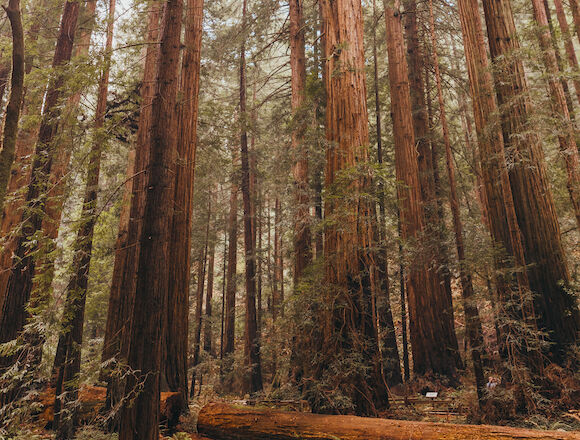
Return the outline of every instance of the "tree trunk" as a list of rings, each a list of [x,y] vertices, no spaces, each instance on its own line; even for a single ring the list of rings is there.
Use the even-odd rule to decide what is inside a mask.
[[[368,170],[362,170],[348,182],[340,181],[339,174],[359,166],[366,167],[369,163],[369,140],[364,59],[362,6],[359,0],[346,0],[322,3],[324,22],[326,71],[324,76],[326,92],[326,136],[329,143],[326,153],[325,187],[336,194],[325,201],[325,217],[330,220],[325,230],[325,280],[328,285],[328,296],[323,300],[332,305],[324,324],[325,364],[330,364],[336,359],[357,352],[368,372],[355,372],[349,381],[338,384],[339,389],[352,400],[355,412],[359,414],[374,414],[389,404],[382,369],[373,301],[378,290],[376,215],[375,205],[364,196],[371,187],[371,176]]]
[[[423,305],[427,305],[429,311],[424,314],[422,306],[411,306],[414,296],[408,288],[410,305],[410,330],[414,372],[421,375],[430,371],[447,376],[454,377],[457,369],[461,364],[455,332],[450,288],[445,279],[445,270],[439,268],[444,266],[441,256],[443,252],[441,241],[437,239],[442,222],[437,209],[436,189],[434,180],[432,154],[428,137],[428,125],[423,76],[425,60],[419,42],[417,0],[405,0],[404,4],[405,8],[404,21],[407,44],[407,51],[412,121],[416,146],[422,206],[423,224],[421,231],[432,240],[422,240],[425,256],[422,263],[426,268],[424,283],[424,289],[421,293]]]
[[[21,189],[26,187],[30,183],[31,167],[31,161],[40,123],[36,121],[20,128],[18,135],[15,150],[15,162],[18,166],[12,168],[5,194],[10,198],[5,200],[4,206],[0,207],[1,213],[1,222],[0,237],[4,240],[0,254],[0,301],[0,308],[4,299],[7,284],[10,274],[11,259],[16,249],[18,237],[13,232],[20,223],[22,210],[25,203],[25,195],[22,194]],[[38,90],[34,87],[31,94],[26,87],[23,93],[22,119],[41,113],[41,109],[45,88]],[[43,21],[36,19],[32,24],[26,36],[26,46],[28,50],[25,56],[25,76],[30,73],[35,59],[32,55],[36,50],[36,45]],[[34,9],[34,14],[40,16],[44,3],[40,0]],[[41,66],[45,68],[49,66]]]
[[[380,283],[379,296],[376,300],[379,325],[383,335],[383,351],[382,355],[384,372],[388,385],[391,386],[402,383],[400,360],[390,302],[390,290],[388,272],[388,267],[386,220],[385,197],[383,184],[381,181],[378,186],[379,196],[379,202],[378,231],[381,244],[379,269]],[[376,2],[373,0],[373,34],[372,38],[373,48],[373,67],[376,126],[377,146],[377,161],[379,165],[383,164],[381,118],[381,112],[379,96],[377,44],[376,39],[376,29],[379,19],[376,12]]]
[[[422,203],[421,190],[428,187],[420,182],[420,169],[415,146],[415,133],[412,115],[411,96],[407,62],[404,55],[404,45],[402,33],[400,12],[386,3],[385,15],[387,22],[387,47],[389,55],[389,76],[392,94],[392,114],[395,144],[395,163],[397,179],[405,185],[398,188],[398,195],[402,237],[408,243],[414,243],[424,232],[425,208]],[[437,281],[441,275],[432,265],[433,260],[422,260],[407,268],[406,290],[409,304],[411,346],[413,355],[413,368],[416,374],[423,374],[430,371],[454,377],[460,361],[457,346],[452,317],[450,298],[443,288],[443,280]],[[431,152],[425,151],[422,162],[429,161],[428,165],[424,165],[425,172],[432,177]],[[434,186],[430,185],[429,200],[434,201]],[[416,80],[421,82],[421,90],[423,90],[421,73]],[[423,104],[418,108],[424,108],[424,96],[421,91]],[[408,35],[414,34],[408,28]]]
[[[39,245],[35,237],[42,227],[43,219],[46,213],[46,192],[53,162],[58,150],[53,141],[58,129],[57,122],[61,112],[60,108],[64,78],[63,74],[57,74],[50,82],[47,90],[40,129],[31,170],[31,178],[25,198],[25,209],[21,218],[23,225],[16,239],[16,247],[8,277],[0,319],[0,343],[11,341],[18,337],[30,315],[27,308],[31,295],[35,267]],[[59,69],[71,59],[75,31],[79,12],[79,4],[75,0],[65,3],[52,66]],[[37,351],[42,342],[38,334],[26,339],[27,349],[16,354],[3,357],[0,361],[1,367],[8,367],[18,360],[26,362],[26,357],[31,354],[36,360],[31,358],[27,361],[35,363],[39,360]],[[46,294],[42,291],[39,296]],[[7,395],[7,399],[14,397]]]
[[[20,0],[10,0],[7,7],[4,8],[11,24],[12,32],[12,68],[10,96],[5,112],[3,132],[2,148],[0,151],[0,209],[2,209],[12,166],[15,156],[15,150],[18,131],[18,126],[24,91],[25,59],[24,34],[20,6]]]
[[[165,376],[170,391],[180,391],[185,402],[187,402],[187,371],[188,329],[191,252],[191,230],[193,193],[197,137],[198,100],[200,71],[203,10],[203,0],[188,0],[187,5],[185,27],[185,48],[181,67],[180,100],[178,108],[179,125],[178,150],[178,160],[175,191],[175,208],[171,232],[172,251],[170,255],[170,276],[166,340]]]
[[[223,374],[223,360],[224,354],[225,332],[225,316],[226,294],[226,278],[227,274],[226,272],[227,266],[226,267],[227,258],[227,236],[228,226],[224,215],[224,223],[225,227],[224,232],[224,247],[222,255],[222,290],[221,307],[221,311],[220,348],[220,361],[222,361],[220,364],[220,378]]]
[[[250,182],[250,167],[246,126],[247,122],[246,103],[246,69],[245,54],[246,48],[244,40],[240,49],[240,110],[241,134],[240,138],[241,146],[241,187],[243,200],[244,216],[245,269],[245,286],[246,290],[245,301],[246,305],[245,322],[245,341],[244,348],[245,358],[249,373],[245,381],[246,392],[253,393],[262,389],[262,382],[260,352],[260,342],[257,336],[256,289],[256,257],[252,215],[253,211]],[[242,19],[242,32],[246,33],[246,17],[247,1],[243,0]]]
[[[549,75],[548,82],[553,108],[552,115],[556,121],[560,121],[561,125],[558,132],[558,138],[561,155],[563,156],[567,172],[567,187],[574,211],[578,227],[580,228],[580,162],[578,150],[575,139],[575,129],[570,117],[564,91],[559,77],[560,73],[553,45],[545,8],[542,0],[532,0],[532,4],[536,23],[540,28],[537,32],[538,38],[542,52],[542,56],[545,68]]]
[[[542,0],[543,2],[547,18],[549,31],[551,35],[551,41],[558,67],[561,72],[564,72],[566,68],[565,64],[562,59],[552,18],[548,0]],[[575,121],[575,110],[574,105],[568,84],[568,81],[566,77],[560,77],[559,80],[562,84],[570,118],[573,121]],[[577,99],[579,96],[577,93]],[[566,40],[564,44],[566,45]],[[568,59],[573,62],[573,60]],[[575,87],[576,90],[579,90]]]
[[[200,251],[198,267],[198,278],[196,298],[196,305],[194,319],[194,326],[193,359],[193,369],[190,392],[190,396],[191,398],[195,397],[195,386],[197,374],[197,367],[200,362],[201,341],[202,323],[203,325],[202,317],[203,301],[204,295],[205,279],[207,264],[211,211],[211,194],[208,198],[207,219],[204,244]],[[201,389],[201,382],[200,384],[200,391]]]
[[[213,357],[214,355],[212,340],[213,325],[212,306],[214,279],[215,253],[216,242],[215,233],[211,235],[209,245],[208,265],[207,286],[205,309],[204,336],[204,350]]]
[[[559,24],[564,42],[566,54],[571,68],[575,74],[573,82],[579,104],[580,102],[580,80],[577,76],[580,72],[580,70],[572,38],[565,11],[561,0],[554,0],[557,18]]]
[[[406,280],[405,279],[405,268],[403,254],[403,249],[402,240],[403,242],[401,223],[400,209],[397,210],[398,229],[399,239],[398,247],[399,269],[399,281],[401,310],[401,324],[402,340],[403,362],[404,382],[408,382],[410,378],[409,353],[408,348],[407,325],[407,314],[406,307],[407,301],[405,293]]]
[[[575,30],[579,41],[580,43],[580,1],[578,0],[570,0],[570,7],[572,12]]]
[[[567,289],[570,280],[553,199],[546,173],[543,153],[537,132],[528,125],[531,106],[522,60],[515,56],[520,47],[517,37],[510,2],[505,0],[492,1],[483,0],[490,50],[494,66],[498,104],[501,111],[502,128],[506,150],[512,152],[514,163],[510,168],[510,181],[518,222],[522,235],[530,288],[535,294],[533,300],[539,329],[548,332],[548,338],[553,344],[546,354],[552,361],[562,364],[566,361],[566,349],[577,341],[580,319],[575,299]],[[534,311],[524,311],[530,321]]]
[[[509,359],[514,381],[519,384],[520,390],[528,380],[522,368],[522,357],[517,344],[513,344],[514,338],[504,339],[506,334],[518,334],[521,330],[521,317],[513,316],[507,305],[514,302],[524,301],[529,291],[529,282],[526,271],[517,269],[526,265],[522,238],[516,216],[516,210],[508,173],[504,139],[498,119],[498,109],[494,96],[494,90],[484,42],[484,37],[476,0],[459,0],[459,9],[475,119],[481,162],[482,176],[485,187],[486,205],[492,241],[505,249],[505,255],[496,254],[494,263],[496,271],[495,278],[498,300],[497,309],[502,311],[500,316],[496,314],[496,326],[499,350],[503,354],[512,351]]]
[[[147,191],[144,198],[143,223],[139,236],[140,242],[137,276],[128,357],[128,366],[135,374],[128,376],[126,387],[126,395],[140,389],[134,400],[124,402],[121,411],[119,440],[157,440],[159,436],[159,415],[160,373],[162,361],[162,344],[164,317],[167,312],[167,301],[170,273],[170,237],[173,213],[177,151],[176,126],[177,119],[176,110],[182,10],[181,0],[167,0],[162,23],[158,66],[155,85],[155,94],[151,107],[152,116],[147,145],[149,159],[147,165]]]
[[[54,409],[55,419],[53,425],[59,439],[65,440],[73,437],[78,422],[76,401],[78,396],[81,364],[81,355],[86,297],[93,244],[94,229],[97,219],[97,202],[102,151],[105,140],[101,132],[105,122],[114,25],[116,0],[109,0],[104,63],[99,81],[94,125],[93,142],[91,147],[80,226],[74,246],[75,252],[73,259],[73,275],[67,286],[65,307],[57,351],[62,353],[60,359],[56,358],[54,368],[57,372],[56,396]]]
[[[438,57],[437,40],[435,34],[435,22],[433,8],[433,0],[429,0],[430,30],[433,61],[434,66],[441,125],[445,147],[447,170],[449,182],[449,196],[458,258],[466,327],[467,338],[470,346],[478,399],[481,404],[485,391],[485,382],[483,366],[481,358],[481,350],[483,346],[483,332],[477,304],[475,300],[472,278],[471,274],[466,266],[465,249],[457,188],[454,166],[444,101],[441,76]]]
[[[325,415],[234,407],[226,404],[211,403],[203,407],[199,415],[197,428],[200,433],[224,440],[290,440],[299,439],[334,440],[338,438],[346,440],[435,440],[446,438],[457,440],[485,439],[504,440],[518,439],[567,440],[578,439],[578,434],[573,432],[545,431],[485,425],[461,425],[358,417],[346,415]]]
[[[237,252],[238,230],[237,222],[238,200],[238,194],[239,188],[237,180],[238,175],[236,171],[236,155],[232,150],[232,165],[234,169],[231,178],[230,203],[230,208],[228,222],[228,246],[227,263],[226,286],[225,314],[224,333],[224,348],[223,353],[225,357],[234,352],[235,334],[235,312],[237,284]]]
[[[306,81],[305,32],[303,13],[303,0],[290,0],[290,37],[291,63],[291,83],[292,93],[291,106],[293,114],[292,147],[294,158],[293,172],[294,182],[294,210],[294,282],[296,287],[305,268],[310,264],[312,257],[311,249],[309,201],[308,166],[307,146],[304,140],[307,119],[304,106]]]
[[[132,323],[132,314],[135,298],[135,283],[140,245],[139,238],[143,215],[143,207],[147,178],[145,169],[149,159],[149,151],[147,147],[152,121],[152,104],[155,93],[155,82],[159,53],[159,26],[162,8],[161,3],[153,1],[149,8],[149,16],[147,41],[151,43],[147,45],[141,94],[142,98],[134,159],[129,158],[128,169],[128,182],[126,186],[126,203],[122,211],[115,251],[115,257],[103,347],[102,362],[106,365],[103,376],[108,376],[107,395],[107,409],[115,408],[122,403],[124,386],[122,382],[123,372],[118,368],[127,361],[129,336]],[[118,416],[111,421],[109,428],[116,429],[118,424]],[[109,374],[117,369],[114,375]]]

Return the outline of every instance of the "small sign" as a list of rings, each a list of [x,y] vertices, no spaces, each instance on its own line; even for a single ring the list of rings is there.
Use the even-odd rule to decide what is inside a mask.
[[[426,395],[427,398],[431,398],[433,399],[438,397],[438,392],[427,392]]]

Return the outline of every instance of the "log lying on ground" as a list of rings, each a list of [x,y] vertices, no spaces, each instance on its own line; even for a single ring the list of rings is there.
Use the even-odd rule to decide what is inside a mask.
[[[580,433],[576,432],[545,431],[521,429],[486,425],[461,425],[393,420],[350,416],[324,415],[305,413],[287,412],[234,406],[218,403],[210,403],[202,408],[198,420],[198,432],[213,438],[224,440],[293,440],[297,439],[334,440],[467,440],[483,439],[490,440],[534,439],[551,440],[580,440]]]
[[[104,406],[106,397],[106,387],[87,386],[81,388],[79,395],[80,408],[79,415],[81,423],[91,423],[99,417],[100,413]],[[161,422],[167,424],[169,428],[175,427],[179,421],[179,417],[183,411],[184,407],[180,393],[174,392],[163,392],[161,395]],[[51,427],[53,422],[54,416],[55,388],[48,388],[39,395],[39,402],[42,408],[37,418],[47,427]]]

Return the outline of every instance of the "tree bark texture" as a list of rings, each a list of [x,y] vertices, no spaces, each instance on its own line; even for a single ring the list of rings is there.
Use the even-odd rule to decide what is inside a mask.
[[[379,208],[378,223],[378,231],[380,240],[379,261],[379,269],[380,283],[379,294],[376,300],[376,306],[382,339],[382,354],[384,374],[389,387],[403,382],[401,373],[400,360],[390,301],[390,291],[388,267],[386,220],[385,195],[383,182],[378,185]],[[379,165],[383,164],[381,118],[381,109],[379,95],[379,84],[376,28],[380,19],[377,15],[376,8],[376,1],[373,0],[373,73],[374,79],[373,83],[375,103],[377,147],[377,161]]]
[[[10,97],[5,112],[3,131],[2,148],[0,151],[0,209],[3,207],[8,183],[15,156],[15,151],[18,132],[18,126],[24,91],[25,59],[24,34],[20,6],[20,0],[10,0],[7,7],[4,8],[11,24],[12,34],[12,67]]]
[[[529,124],[529,117],[532,111],[523,64],[517,55],[519,47],[510,1],[503,0],[495,1],[483,0],[491,56],[494,64],[495,83],[498,103],[501,113],[502,127],[510,173],[510,181],[517,218],[522,235],[530,289],[534,294],[534,308],[539,328],[548,333],[548,338],[553,344],[547,354],[552,361],[564,363],[566,349],[576,341],[580,323],[576,302],[565,287],[571,282],[563,248],[553,199],[546,173],[544,156],[538,134]]]
[[[198,105],[203,12],[203,0],[188,0],[186,8],[185,35],[185,49],[182,59],[178,109],[178,157],[175,190],[175,208],[171,232],[172,250],[170,257],[170,274],[167,325],[165,336],[166,353],[165,364],[165,377],[170,390],[180,392],[187,403],[187,369],[189,298],[191,255],[191,230],[193,194],[197,136]]]
[[[224,356],[233,353],[235,340],[235,314],[237,283],[237,251],[238,223],[237,219],[238,215],[238,199],[239,185],[237,181],[238,175],[236,171],[236,154],[232,151],[233,165],[233,170],[231,179],[230,200],[230,207],[228,221],[228,248],[227,263],[226,286],[225,312],[224,327]]]
[[[147,145],[148,154],[146,191],[144,199],[143,224],[139,235],[140,243],[137,276],[128,355],[128,366],[132,372],[127,381],[125,394],[136,394],[133,401],[124,403],[121,410],[119,440],[157,440],[159,436],[160,372],[162,365],[162,344],[164,316],[167,312],[167,300],[170,274],[169,270],[171,234],[173,212],[177,150],[176,126],[177,118],[176,111],[182,11],[183,7],[181,0],[167,0],[162,23],[158,66],[155,85],[155,94],[151,106],[152,118]]]
[[[379,348],[375,306],[378,284],[378,256],[375,250],[377,242],[376,207],[364,196],[371,188],[371,177],[368,170],[357,170],[358,174],[345,180],[343,174],[358,166],[366,166],[369,162],[369,139],[364,58],[362,8],[359,0],[329,0],[322,3],[325,41],[326,135],[327,140],[325,186],[336,194],[325,201],[325,216],[329,221],[324,237],[325,275],[329,288],[327,301],[330,306],[324,329],[324,342],[328,362],[352,352],[359,353],[368,373],[355,373],[349,382],[340,384],[342,391],[349,396],[358,414],[371,414],[388,405],[388,401]]]
[[[541,49],[544,66],[549,75],[547,79],[552,103],[552,114],[555,120],[560,122],[558,129],[558,140],[561,154],[565,162],[567,173],[567,187],[574,211],[578,227],[580,228],[580,162],[577,144],[575,138],[576,134],[574,125],[571,120],[562,83],[559,78],[560,73],[547,18],[546,9],[542,0],[532,0],[535,22],[539,27],[537,34]]]
[[[244,219],[245,267],[245,302],[246,308],[245,317],[244,350],[246,363],[249,371],[245,383],[246,391],[252,393],[262,390],[262,381],[260,351],[260,342],[258,338],[256,303],[256,266],[255,237],[253,229],[253,201],[251,195],[251,178],[249,152],[248,151],[246,97],[246,67],[245,54],[246,48],[244,40],[240,49],[240,111],[241,133],[240,137],[241,153],[241,187],[243,203]],[[246,21],[247,0],[243,0],[242,21],[242,32],[247,32]]]
[[[103,347],[102,360],[104,364],[110,363],[114,360],[119,361],[127,357],[127,339],[131,324],[131,316],[134,300],[134,286],[139,245],[138,237],[143,214],[142,208],[146,176],[145,166],[148,162],[148,151],[146,147],[152,116],[152,105],[155,89],[155,77],[158,63],[159,47],[156,43],[159,39],[159,24],[161,13],[161,4],[153,1],[149,8],[147,40],[151,43],[147,45],[145,59],[143,80],[141,88],[141,101],[139,124],[135,149],[129,158],[127,170],[127,180],[115,250],[115,257]],[[113,382],[108,384],[108,393],[112,392]],[[116,363],[104,368],[110,370]]]
[[[16,245],[8,275],[0,319],[0,344],[17,338],[22,330],[29,316],[27,306],[31,296],[36,259],[35,251],[40,248],[36,236],[41,230],[46,211],[46,198],[53,161],[58,152],[58,148],[53,141],[59,128],[57,122],[61,112],[60,108],[64,78],[62,74],[56,74],[47,88],[41,124],[31,169],[31,178],[26,192],[25,209],[21,218],[23,224],[16,237]],[[52,66],[57,69],[67,63],[71,58],[75,32],[79,11],[79,4],[75,1],[65,2]],[[37,335],[28,341],[33,352],[41,343]],[[16,360],[14,356],[3,357],[1,362],[2,366],[11,365]],[[24,357],[29,350],[25,350],[19,354]]]
[[[421,293],[425,298],[433,315],[429,316],[410,306],[410,329],[414,371],[420,375],[429,371],[448,376],[455,376],[457,368],[461,365],[455,332],[453,310],[450,287],[446,279],[446,265],[442,258],[444,253],[439,233],[443,223],[438,211],[433,158],[429,140],[428,118],[423,77],[425,58],[419,42],[419,13],[416,0],[405,0],[405,13],[403,18],[407,45],[407,53],[412,119],[416,147],[423,216],[422,234],[424,238],[420,241],[424,255],[419,265],[425,266],[426,270],[424,277],[425,288]],[[420,335],[416,332],[425,332]]]
[[[481,352],[484,343],[482,326],[477,305],[475,301],[473,283],[471,274],[466,266],[464,237],[459,204],[453,159],[446,114],[438,56],[438,46],[435,31],[435,21],[433,7],[433,0],[429,0],[430,31],[433,62],[434,67],[439,108],[439,116],[445,148],[447,171],[449,183],[449,200],[451,209],[457,255],[460,266],[459,270],[466,326],[466,332],[470,348],[478,398],[481,403],[484,396],[485,388],[485,380]]]
[[[291,104],[293,115],[292,146],[294,157],[293,172],[295,193],[294,198],[295,205],[294,224],[294,280],[296,285],[304,270],[310,263],[312,259],[310,225],[310,203],[308,177],[308,161],[307,146],[304,141],[304,134],[306,130],[307,118],[304,107],[306,80],[305,31],[305,25],[303,15],[303,0],[290,0],[290,39],[291,61],[291,83],[292,93]]]
[[[63,353],[60,359],[55,360],[55,369],[58,370],[55,405],[55,420],[54,425],[58,439],[66,440],[73,436],[78,422],[76,401],[78,396],[79,386],[78,376],[81,368],[81,351],[83,339],[84,316],[95,225],[97,220],[97,203],[100,167],[104,141],[101,131],[104,126],[106,111],[113,36],[116,0],[110,0],[109,5],[105,49],[105,59],[98,86],[93,138],[89,159],[85,193],[79,228],[74,248],[75,252],[73,259],[73,275],[67,286],[65,307],[57,351]],[[57,360],[61,361],[60,365],[56,365]]]

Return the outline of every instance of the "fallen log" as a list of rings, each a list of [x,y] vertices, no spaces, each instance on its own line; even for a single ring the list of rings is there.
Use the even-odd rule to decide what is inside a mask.
[[[105,404],[106,394],[106,387],[86,386],[80,389],[79,396],[79,418],[81,423],[92,423],[100,416]],[[170,429],[175,427],[179,421],[179,417],[183,411],[184,407],[180,393],[174,392],[161,392],[160,405],[161,423],[165,423]],[[39,395],[40,411],[37,415],[38,420],[47,428],[52,427],[54,416],[55,388],[47,388]]]
[[[477,440],[483,439],[490,440],[537,439],[546,440],[580,440],[580,432],[548,431],[532,430],[486,425],[460,425],[406,421],[350,416],[324,415],[239,407],[220,403],[210,403],[201,409],[198,419],[198,433],[222,440],[350,440]]]

